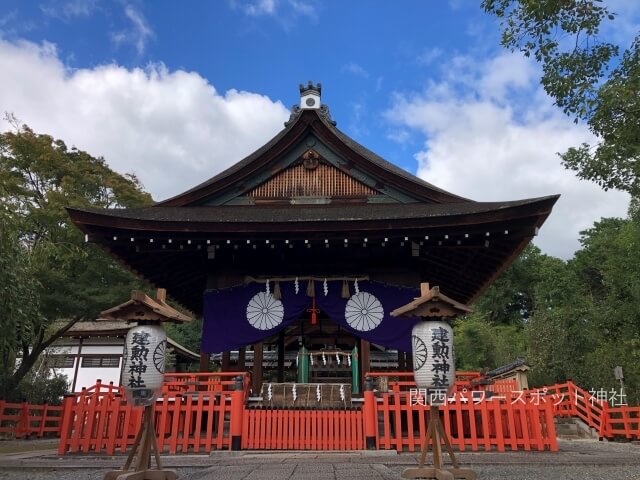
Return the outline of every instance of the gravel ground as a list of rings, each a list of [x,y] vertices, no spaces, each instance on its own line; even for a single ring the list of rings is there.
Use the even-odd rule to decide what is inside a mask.
[[[249,452],[216,452],[211,455],[188,455],[162,456],[166,467],[176,470],[180,479],[189,480],[334,480],[342,479],[359,480],[400,480],[403,469],[417,466],[417,454],[406,454],[397,455],[393,452],[358,452],[336,453],[298,452],[267,453]],[[461,467],[475,469],[479,479],[558,480],[640,480],[640,445],[627,443],[612,443],[589,441],[560,441],[560,453],[545,452],[466,452],[457,454]],[[125,456],[87,455],[68,455],[58,458],[49,444],[43,443],[40,449],[30,445],[0,442],[0,480],[101,480],[107,471],[122,467]]]

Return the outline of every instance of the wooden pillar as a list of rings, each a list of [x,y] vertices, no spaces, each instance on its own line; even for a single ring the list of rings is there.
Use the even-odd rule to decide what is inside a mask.
[[[241,372],[245,371],[246,367],[246,347],[240,347],[238,357],[238,366],[237,370]]]
[[[360,362],[360,384],[362,389],[365,385],[366,377],[366,373],[370,372],[370,342],[360,338],[359,358]]]
[[[221,369],[223,373],[224,372],[230,371],[230,351],[224,351],[222,355]]]
[[[259,342],[254,345],[253,369],[252,384],[253,395],[259,395],[262,383],[263,371],[263,343]]]
[[[406,361],[405,352],[401,351],[397,351],[398,365],[398,371],[402,372],[406,371]]]
[[[200,363],[199,368],[200,372],[209,372],[210,370],[210,353],[202,351],[200,353]]]
[[[284,373],[285,351],[285,332],[283,329],[279,334],[278,340],[277,363],[277,382],[282,383],[284,382]]]

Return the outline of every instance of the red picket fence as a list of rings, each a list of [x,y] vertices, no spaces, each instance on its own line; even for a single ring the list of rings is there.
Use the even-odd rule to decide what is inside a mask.
[[[234,429],[234,424],[242,420],[237,412],[243,408],[245,396],[243,391],[230,392],[224,391],[206,391],[195,395],[184,395],[179,393],[171,396],[166,393],[155,403],[155,426],[158,438],[158,449],[173,454],[179,452],[207,453],[214,449],[231,448],[231,435]],[[83,391],[78,395],[65,397],[64,406],[64,419],[61,430],[58,454],[81,452],[104,452],[111,455],[116,451],[125,452],[128,446],[132,445],[141,425],[143,408],[131,406],[115,387],[98,384],[94,387]],[[236,427],[239,436],[241,424]]]
[[[465,397],[467,401],[448,402],[440,408],[441,420],[453,446],[463,452],[468,446],[473,452],[479,449],[505,451],[506,446],[513,450],[545,450],[558,451],[552,406],[548,403],[519,402],[516,396],[508,394],[501,398],[484,399],[478,401]],[[430,414],[428,406],[416,403],[416,397],[407,392],[380,394],[381,401],[375,404],[375,423],[378,448],[413,451],[419,450],[421,443],[425,436]]]
[[[363,414],[361,409],[330,410],[274,409],[250,409],[244,409],[244,417],[242,437],[242,449],[277,450],[285,449],[302,450],[361,450],[365,448]]]
[[[456,371],[456,379],[453,390],[457,392],[468,391],[492,391],[498,393],[509,393],[517,390],[517,382],[514,380],[496,380],[489,384],[483,384],[475,383],[482,375],[478,372]],[[371,372],[366,375],[377,380],[379,389],[382,382],[386,384],[387,390],[393,392],[408,391],[416,388],[413,372]]]
[[[245,406],[249,380],[245,373],[241,390],[233,390],[238,373],[212,374],[168,374],[162,397],[155,403],[155,422],[160,450],[167,453],[188,452],[197,453],[223,449],[249,449],[348,450],[370,448],[417,451],[425,435],[430,413],[428,407],[417,403],[411,373],[395,372],[371,376],[387,376],[388,392],[366,392],[362,408],[328,410],[296,409],[262,409]],[[579,418],[605,438],[620,436],[630,439],[640,439],[640,407],[611,407],[606,402],[600,403],[589,393],[570,382],[522,392],[510,391],[507,384],[479,386],[475,393],[465,390],[477,378],[467,372],[447,404],[441,407],[441,420],[454,446],[460,450],[557,450],[553,416],[571,416]],[[80,452],[125,452],[134,441],[142,421],[142,408],[129,406],[118,386],[100,384],[75,395],[66,397],[63,407],[0,403],[0,431],[20,437],[34,434],[41,436],[48,432],[60,435],[59,453]]]
[[[218,372],[216,373],[165,373],[162,393],[172,394],[179,393],[221,392],[229,392],[235,390],[235,384],[237,376],[243,376],[244,394],[248,394],[250,383],[250,377],[246,373],[230,372]]]
[[[607,438],[611,439],[617,436],[623,436],[628,439],[640,440],[640,408],[626,405],[613,407],[606,402],[599,401],[589,392],[575,385],[571,380],[562,384],[558,384],[533,390],[529,395],[536,394],[550,402],[554,409],[554,416],[565,416],[578,417],[587,425],[595,430],[600,438]]]
[[[54,436],[59,436],[63,410],[63,406],[52,406],[47,404],[41,405],[36,405],[25,402],[23,403],[10,403],[0,400],[0,433],[4,433],[16,438],[29,437],[33,435],[42,438],[45,434],[50,433]]]

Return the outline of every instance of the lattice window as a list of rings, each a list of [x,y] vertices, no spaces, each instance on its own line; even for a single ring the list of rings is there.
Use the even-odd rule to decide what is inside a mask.
[[[313,197],[365,197],[379,194],[376,190],[349,176],[332,165],[321,163],[314,168],[310,169],[301,164],[293,166],[248,192],[248,197],[259,198],[287,198],[304,196]]]
[[[109,355],[107,356],[86,356],[82,357],[81,367],[86,368],[116,368],[120,366],[120,356]]]

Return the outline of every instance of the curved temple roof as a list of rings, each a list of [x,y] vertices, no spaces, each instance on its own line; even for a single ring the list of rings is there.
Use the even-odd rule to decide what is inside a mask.
[[[211,287],[211,274],[226,275],[240,280],[244,275],[365,273],[372,270],[395,272],[400,282],[414,286],[423,281],[439,286],[456,300],[468,304],[506,268],[537,232],[558,199],[558,195],[504,202],[475,202],[436,187],[391,164],[337,130],[325,106],[314,109],[293,109],[291,119],[280,133],[251,155],[192,189],[150,207],[127,209],[68,208],[72,221],[87,234],[87,239],[97,243],[128,267],[159,287],[164,287],[172,297],[195,312],[200,311],[202,291]],[[331,194],[317,196],[319,182]]]

